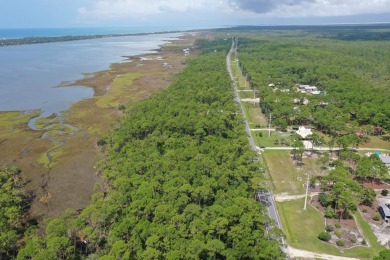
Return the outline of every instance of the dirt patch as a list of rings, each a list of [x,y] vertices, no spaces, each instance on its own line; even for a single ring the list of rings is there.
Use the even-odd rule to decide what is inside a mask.
[[[141,56],[131,57],[131,61],[111,65],[110,70],[98,72],[74,83],[74,85],[81,85],[93,87],[95,91],[93,98],[75,103],[68,111],[63,112],[63,123],[77,127],[78,131],[68,136],[60,149],[51,168],[39,162],[41,156],[54,147],[49,140],[40,139],[44,131],[32,131],[27,127],[28,117],[15,121],[15,115],[5,114],[0,114],[0,142],[1,146],[0,153],[1,163],[14,165],[22,170],[22,174],[28,182],[26,189],[32,191],[35,195],[30,212],[30,218],[39,222],[48,217],[57,217],[67,208],[79,209],[86,206],[93,191],[94,184],[100,181],[99,173],[95,167],[100,155],[99,150],[96,144],[97,140],[113,128],[117,119],[123,115],[123,111],[118,109],[120,104],[128,108],[140,100],[146,98],[160,90],[166,88],[173,78],[185,65],[186,57],[183,52],[183,48],[191,47],[199,35],[193,34],[185,34],[181,39],[166,45],[155,55],[148,55],[148,59],[140,59]],[[115,80],[123,75],[134,76],[125,80]],[[198,54],[194,48],[189,56]],[[152,57],[162,57],[157,59]]]
[[[386,183],[370,182],[365,182],[364,184],[363,182],[363,187],[366,188],[371,188],[375,190],[379,190],[386,189],[390,190],[390,185]]]
[[[318,259],[337,260],[358,260],[357,258],[353,258],[337,256],[329,255],[325,254],[321,254],[304,250],[297,249],[289,246],[288,248],[288,252],[291,258],[294,259]]]

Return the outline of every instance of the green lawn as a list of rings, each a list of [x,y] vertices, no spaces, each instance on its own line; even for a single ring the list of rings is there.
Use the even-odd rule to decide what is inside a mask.
[[[273,147],[282,147],[285,145],[279,144],[275,144],[275,141],[283,139],[290,144],[290,133],[286,132],[271,131],[271,136],[269,136],[269,131],[263,130],[265,131],[253,131],[253,135],[256,143],[258,146]]]
[[[254,96],[253,91],[239,91],[238,93],[240,98],[243,99],[251,98],[251,100]]]
[[[363,148],[377,148],[390,150],[390,142],[382,140],[382,137],[378,136],[370,136],[370,142],[369,142],[365,144],[361,144],[360,147]]]
[[[263,128],[268,127],[268,121],[266,117],[262,114],[260,109],[258,106],[258,104],[254,105],[253,103],[247,102],[242,102],[243,107],[245,112],[247,116],[250,127],[251,128]]]
[[[324,231],[325,224],[323,216],[315,209],[312,206],[308,205],[307,210],[303,210],[304,199],[300,199],[276,204],[281,218],[285,234],[289,245],[293,247],[320,253],[349,257],[353,257],[361,259],[372,259],[373,256],[378,255],[379,251],[385,249],[377,243],[374,235],[370,227],[362,218],[359,213],[356,214],[357,220],[363,231],[365,239],[368,241],[371,246],[369,248],[365,247],[354,247],[354,248],[341,251],[334,246],[320,241],[317,237],[320,232]]]
[[[266,164],[271,176],[271,180],[273,184],[274,190],[276,194],[285,192],[291,194],[303,194],[304,190],[303,185],[307,177],[304,174],[304,170],[300,171],[293,163],[290,157],[290,151],[271,150],[267,150],[263,153],[263,157],[266,162]]]

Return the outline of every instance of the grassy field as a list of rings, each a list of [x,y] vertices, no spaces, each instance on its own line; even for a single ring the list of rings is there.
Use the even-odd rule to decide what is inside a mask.
[[[275,193],[303,194],[304,192],[303,184],[307,178],[303,170],[301,172],[293,163],[289,151],[278,151],[267,151],[263,153],[263,157],[266,162],[267,166],[269,170],[274,188]]]
[[[242,105],[247,116],[250,127],[251,128],[263,128],[268,127],[268,121],[266,117],[262,114],[259,107],[258,108],[258,104],[254,105],[252,104],[254,103],[247,102],[243,102]]]
[[[269,136],[269,131],[263,130],[261,131],[253,131],[253,135],[256,142],[258,146],[273,147],[283,147],[284,145],[275,143],[278,139],[279,143],[283,138],[289,145],[290,143],[290,134],[286,132],[271,131],[271,136]]]
[[[307,211],[303,210],[304,199],[277,203],[277,207],[283,224],[285,234],[289,245],[296,248],[307,250],[315,252],[342,256],[347,257],[355,257],[361,259],[372,259],[373,256],[377,255],[379,251],[383,250],[384,248],[376,242],[376,238],[368,224],[363,220],[359,213],[355,214],[366,240],[370,245],[370,247],[356,247],[349,249],[341,250],[329,244],[320,241],[317,237],[320,232],[324,231],[325,223],[322,214],[311,206],[307,206]]]
[[[32,118],[39,116],[40,112],[39,110],[34,110],[36,111],[24,112],[19,112],[15,111],[7,112],[0,112],[0,138],[6,138],[4,137],[17,133],[15,132],[20,132],[27,124]]]
[[[360,145],[361,148],[374,148],[385,149],[390,150],[390,142],[382,140],[382,137],[378,136],[370,136],[370,142],[363,144]]]

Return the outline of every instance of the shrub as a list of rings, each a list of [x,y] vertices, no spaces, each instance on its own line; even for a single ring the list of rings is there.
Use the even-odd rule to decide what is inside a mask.
[[[118,107],[118,111],[119,110],[123,112],[126,110],[126,106],[122,104],[121,103]]]
[[[315,188],[316,184],[316,178],[315,177],[311,177],[310,180],[309,186],[312,188]]]
[[[335,215],[333,208],[329,205],[326,210],[325,215],[326,218],[334,218],[336,217],[336,213]]]
[[[322,206],[326,207],[330,206],[331,202],[332,202],[331,198],[324,193],[320,193],[319,196],[319,201]]]
[[[339,246],[344,246],[345,244],[346,243],[342,240],[339,240],[335,243]]]
[[[366,245],[367,244],[365,240],[363,239],[361,243],[362,245]]]
[[[381,192],[382,197],[383,196],[387,196],[389,192],[387,189],[383,189]]]
[[[376,199],[376,195],[375,191],[371,188],[367,189],[364,189],[362,194],[363,204],[366,205],[371,206],[375,200]]]
[[[325,230],[328,232],[332,232],[334,229],[334,227],[330,225],[326,225]]]
[[[341,228],[341,224],[340,223],[336,223],[335,226],[337,228]]]
[[[363,208],[362,212],[365,213],[367,213],[367,209],[365,208]]]
[[[377,213],[373,216],[373,220],[378,221],[382,218],[381,217],[379,213]]]
[[[323,241],[329,241],[331,239],[331,235],[329,233],[325,232],[321,232],[318,236],[319,239]]]
[[[100,138],[97,142],[98,147],[99,146],[103,146],[107,144],[106,140],[104,138]]]
[[[335,232],[334,232],[336,236],[340,238],[342,236],[342,232],[339,230],[335,230]]]
[[[350,241],[352,243],[356,243],[357,242],[356,238],[351,238]]]

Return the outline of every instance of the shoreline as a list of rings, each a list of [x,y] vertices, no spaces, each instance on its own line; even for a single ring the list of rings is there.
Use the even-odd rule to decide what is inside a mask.
[[[98,71],[72,83],[69,87],[73,85],[91,87],[94,91],[93,97],[72,103],[70,108],[61,113],[63,123],[53,118],[37,120],[38,128],[44,129],[50,124],[55,124],[45,132],[41,130],[35,131],[29,129],[26,122],[34,114],[26,114],[26,111],[6,112],[0,112],[0,143],[2,147],[0,153],[1,163],[14,165],[21,169],[22,175],[28,182],[26,191],[32,192],[35,198],[32,203],[29,218],[43,224],[45,218],[58,216],[67,208],[81,209],[89,203],[90,196],[95,192],[95,182],[104,187],[100,173],[95,167],[102,156],[96,144],[99,139],[114,128],[115,122],[124,114],[119,105],[129,108],[135,103],[167,87],[175,75],[181,71],[187,58],[183,53],[183,49],[194,43],[198,35],[183,34],[179,37],[160,46],[156,53],[130,56],[126,61],[119,63],[112,63],[107,70]],[[49,141],[52,137],[64,144],[60,147]],[[6,135],[1,125],[8,125],[10,132]],[[78,131],[72,131],[64,126],[66,124],[76,127]],[[44,159],[49,151],[52,161]],[[153,59],[159,55],[163,59]],[[68,135],[63,134],[68,131],[72,132]],[[48,137],[42,140],[42,134]],[[196,54],[195,49],[191,56]],[[140,59],[147,56],[149,59]],[[15,119],[18,114],[20,118]]]
[[[0,111],[20,111],[41,109],[45,118],[53,113],[59,113],[70,108],[71,103],[94,96],[93,89],[87,86],[74,84],[79,80],[95,76],[96,72],[109,70],[112,64],[128,62],[130,57],[136,55],[144,55],[157,52],[162,45],[175,39],[183,34],[174,34],[166,34],[115,39],[101,39],[94,41],[87,41],[83,43],[68,43],[54,44],[50,46],[21,46],[11,50],[0,48],[0,52],[5,55],[2,64],[4,72],[9,72],[1,81],[4,102],[0,106]],[[19,53],[27,54],[18,58]],[[62,52],[62,46],[66,51],[64,55]],[[72,88],[64,88],[64,86],[72,86]]]
[[[101,34],[91,35],[71,35],[48,37],[33,37],[11,38],[0,38],[0,47],[4,47],[21,45],[25,45],[38,44],[59,42],[74,41],[78,41],[96,39],[109,38],[124,37],[135,36],[156,35],[172,33],[184,33],[182,34],[201,32],[205,32],[218,29],[217,27],[213,29],[206,29],[180,30],[166,31],[156,32],[138,33],[116,34],[105,34],[99,35]]]

